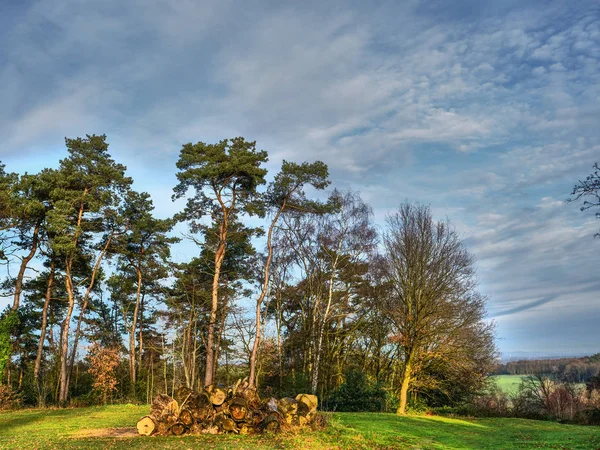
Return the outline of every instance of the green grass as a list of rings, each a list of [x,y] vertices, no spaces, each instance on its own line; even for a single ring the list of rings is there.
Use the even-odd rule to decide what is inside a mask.
[[[332,415],[330,427],[325,431],[259,436],[211,435],[172,437],[88,437],[96,429],[134,427],[137,420],[148,412],[149,406],[114,405],[115,406],[74,409],[34,409],[0,413],[0,448],[5,449],[125,449],[129,450],[144,449],[303,449],[507,449],[534,448],[589,449],[600,448],[600,428],[566,425],[556,423],[515,419],[461,419],[432,416],[417,416],[399,417],[392,414],[366,413],[338,413]]]
[[[495,375],[490,378],[494,379],[497,385],[501,390],[507,394],[516,394],[521,383],[524,378],[528,377],[528,375]],[[585,388],[585,383],[577,383],[576,385],[581,388]]]
[[[496,383],[500,389],[507,394],[513,394],[517,392],[520,385],[523,379],[527,377],[527,375],[496,375],[491,377]]]

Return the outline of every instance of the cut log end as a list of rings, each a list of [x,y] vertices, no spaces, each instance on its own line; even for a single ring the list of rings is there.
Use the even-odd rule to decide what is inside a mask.
[[[149,416],[145,416],[137,422],[137,428],[139,435],[143,435],[148,436],[152,435],[157,429],[156,424],[153,419]]]
[[[234,405],[230,406],[230,413],[233,419],[237,421],[240,421],[245,419],[247,411],[245,407],[240,405]]]
[[[170,429],[170,434],[177,436],[183,435],[187,430],[188,429],[184,424],[180,422],[177,422],[171,426]]]
[[[219,406],[223,404],[227,397],[227,393],[226,391],[222,389],[217,387],[213,387],[210,392],[210,399],[211,403],[215,406]]]
[[[246,400],[240,397],[236,397],[230,400],[229,411],[232,418],[236,421],[241,421],[247,417],[248,411]]]
[[[308,414],[313,414],[316,412],[318,404],[318,399],[316,395],[306,394],[299,394],[296,398],[297,401],[307,406],[308,408]]]
[[[179,414],[178,418],[181,423],[188,427],[192,426],[194,423],[194,418],[191,412],[187,409],[183,409]]]

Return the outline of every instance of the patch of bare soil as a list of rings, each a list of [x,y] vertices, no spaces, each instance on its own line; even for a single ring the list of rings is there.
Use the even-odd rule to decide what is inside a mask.
[[[112,428],[90,429],[81,430],[71,436],[76,439],[81,438],[90,438],[94,437],[107,438],[126,438],[137,437],[138,435],[137,429],[134,427],[128,427],[124,428]]]

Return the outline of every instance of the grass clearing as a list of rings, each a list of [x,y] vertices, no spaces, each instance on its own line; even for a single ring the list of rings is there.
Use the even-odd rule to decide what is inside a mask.
[[[491,377],[496,383],[500,390],[507,394],[516,394],[521,383],[523,379],[527,377],[527,375],[495,375]]]
[[[413,416],[401,417],[391,414],[369,413],[336,413],[331,415],[331,426],[325,431],[259,436],[213,435],[171,437],[148,437],[132,436],[131,432],[138,419],[149,411],[149,405],[111,405],[113,406],[73,409],[37,409],[0,412],[0,449],[128,449],[183,449],[202,448],[218,450],[224,449],[490,449],[537,448],[586,449],[600,448],[600,428],[517,419],[465,419],[434,416]]]

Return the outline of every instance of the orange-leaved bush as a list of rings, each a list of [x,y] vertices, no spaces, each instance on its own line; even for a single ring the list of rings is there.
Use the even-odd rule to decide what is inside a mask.
[[[88,355],[88,360],[90,363],[89,373],[94,377],[93,389],[102,396],[103,404],[107,403],[108,396],[117,390],[117,380],[115,370],[120,361],[120,357],[118,349],[114,348],[107,348],[103,347],[98,343],[94,343],[90,348]]]

